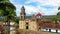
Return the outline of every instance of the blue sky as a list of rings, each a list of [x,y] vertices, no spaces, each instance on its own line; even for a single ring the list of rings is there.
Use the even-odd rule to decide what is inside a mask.
[[[37,15],[35,14],[40,13],[43,15],[56,15],[59,11],[58,12],[58,8],[60,5],[60,0],[10,0],[10,2],[14,4],[16,7],[16,12],[17,16],[20,16],[21,8],[24,4],[26,15],[28,16],[33,14]]]

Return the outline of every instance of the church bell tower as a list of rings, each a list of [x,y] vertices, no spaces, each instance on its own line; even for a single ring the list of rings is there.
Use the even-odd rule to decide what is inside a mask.
[[[26,15],[24,6],[23,5],[21,9],[20,18],[21,20],[25,20]]]
[[[26,15],[24,6],[22,6],[21,9],[20,16],[19,25],[19,29],[25,29],[25,23]]]

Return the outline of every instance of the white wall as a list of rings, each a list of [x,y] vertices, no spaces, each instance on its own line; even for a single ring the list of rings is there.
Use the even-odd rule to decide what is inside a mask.
[[[10,30],[14,30],[16,28],[14,27],[10,27]]]
[[[56,29],[51,29],[51,32],[56,32]]]
[[[47,29],[41,29],[41,31],[49,31],[49,29],[45,30]]]
[[[58,33],[60,33],[60,29],[58,29]]]
[[[10,25],[14,25],[16,23],[14,22],[10,22]],[[7,23],[3,23],[4,26],[6,24],[7,26]]]
[[[41,31],[45,31],[49,32],[49,29],[45,30],[47,29],[41,29]],[[51,29],[51,32],[56,32],[56,29]],[[60,33],[60,29],[58,29],[57,32]]]

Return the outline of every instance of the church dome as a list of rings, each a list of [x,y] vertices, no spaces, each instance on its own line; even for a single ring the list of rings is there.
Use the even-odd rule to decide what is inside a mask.
[[[39,13],[35,16],[41,16],[43,15]]]
[[[41,18],[42,14],[38,13],[36,16],[37,18]]]

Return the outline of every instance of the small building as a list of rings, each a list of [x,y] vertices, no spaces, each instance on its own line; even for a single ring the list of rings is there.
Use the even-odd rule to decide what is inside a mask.
[[[60,24],[49,23],[45,23],[41,22],[43,23],[40,22],[39,24],[41,27],[41,31],[53,32],[55,32],[60,33]]]

